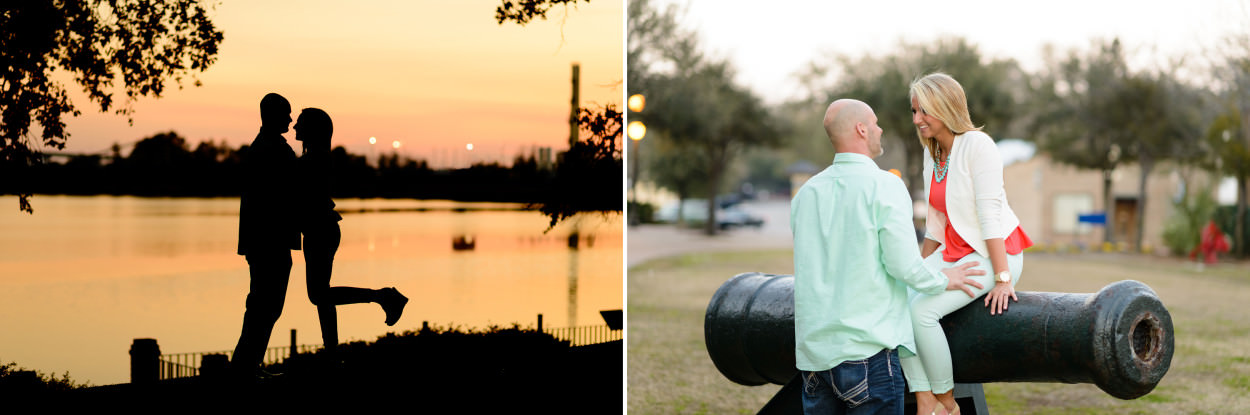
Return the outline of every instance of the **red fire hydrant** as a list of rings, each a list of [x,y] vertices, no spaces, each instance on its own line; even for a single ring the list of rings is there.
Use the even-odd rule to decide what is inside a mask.
[[[1203,228],[1199,245],[1190,255],[1191,260],[1195,258],[1197,254],[1201,251],[1205,263],[1212,264],[1216,262],[1216,255],[1219,253],[1228,252],[1230,248],[1223,234],[1213,220]]]

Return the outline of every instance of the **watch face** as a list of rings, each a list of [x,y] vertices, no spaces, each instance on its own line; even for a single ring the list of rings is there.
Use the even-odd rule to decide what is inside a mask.
[[[997,275],[997,280],[1001,282],[1010,282],[1011,278],[1009,273],[1007,272],[1002,272]]]

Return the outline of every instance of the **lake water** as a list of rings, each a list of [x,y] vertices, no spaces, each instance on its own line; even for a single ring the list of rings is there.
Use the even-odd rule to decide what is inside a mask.
[[[236,255],[239,199],[149,198],[104,196],[34,196],[34,215],[18,212],[16,196],[0,196],[0,361],[47,373],[68,373],[73,380],[97,385],[129,382],[129,347],[134,338],[156,338],[164,354],[232,350],[239,334],[248,286],[248,268],[243,257]],[[342,213],[342,244],[336,257],[332,285],[377,288],[394,286],[411,299],[402,318],[394,328],[384,325],[384,314],[375,303],[339,306],[340,341],[373,340],[384,333],[419,329],[422,323],[473,329],[491,325],[532,327],[541,313],[544,327],[604,325],[598,311],[623,308],[623,227],[619,215],[579,215],[547,232],[547,217],[516,204],[408,200],[336,200]],[[283,314],[275,327],[270,347],[290,345],[290,329],[296,329],[299,344],[321,344],[314,305],[307,300],[302,253],[294,250],[290,284]],[[463,235],[476,242],[473,250],[454,250],[452,240]],[[578,249],[569,248],[569,234],[579,233]]]

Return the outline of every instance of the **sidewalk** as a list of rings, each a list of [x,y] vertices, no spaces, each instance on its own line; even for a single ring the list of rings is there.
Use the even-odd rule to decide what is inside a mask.
[[[792,238],[789,226],[789,200],[768,200],[766,201],[749,201],[738,205],[741,209],[764,219],[764,224],[759,228],[743,228],[724,231],[710,237],[703,234],[701,229],[678,228],[670,224],[628,226],[627,231],[627,267],[633,267],[646,261],[659,258],[695,252],[707,252],[772,249],[787,249],[792,247]]]

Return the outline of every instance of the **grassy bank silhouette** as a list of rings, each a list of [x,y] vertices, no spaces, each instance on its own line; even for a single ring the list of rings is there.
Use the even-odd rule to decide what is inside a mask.
[[[318,408],[330,401],[342,404],[349,397],[368,398],[370,402],[425,403],[443,402],[475,414],[484,409],[532,409],[547,413],[620,413],[623,402],[623,348],[621,340],[586,346],[574,346],[551,335],[516,325],[509,327],[494,326],[483,329],[426,327],[420,330],[386,334],[373,341],[357,341],[341,344],[333,357],[323,349],[315,353],[296,355],[279,364],[265,367],[274,377],[241,380],[227,376],[201,376],[163,381],[148,385],[129,384],[65,387],[68,377],[46,387],[6,392],[16,398],[63,400],[110,406],[129,402],[198,403],[211,406],[222,404],[222,398],[250,400],[281,397],[283,408],[301,407]]]

